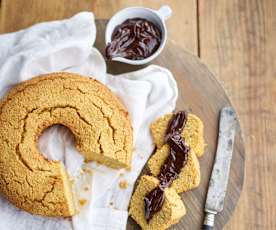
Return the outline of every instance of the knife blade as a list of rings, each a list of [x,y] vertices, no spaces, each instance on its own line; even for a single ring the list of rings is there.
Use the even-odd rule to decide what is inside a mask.
[[[221,109],[220,115],[219,130],[218,141],[215,160],[211,176],[209,183],[208,191],[205,206],[205,213],[206,213],[203,226],[203,229],[213,229],[214,223],[215,215],[223,210],[224,200],[226,193],[231,163],[233,150],[237,119],[234,109],[229,106]]]

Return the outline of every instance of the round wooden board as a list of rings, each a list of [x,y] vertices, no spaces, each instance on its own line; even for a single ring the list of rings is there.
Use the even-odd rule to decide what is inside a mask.
[[[171,229],[184,230],[194,230],[201,229],[204,216],[204,206],[207,192],[208,184],[212,169],[216,150],[218,130],[219,113],[221,108],[227,105],[232,105],[224,90],[215,77],[201,61],[199,58],[187,52],[177,45],[170,41],[168,41],[163,52],[153,63],[169,69],[173,74],[178,84],[179,94],[176,110],[181,110],[185,109],[194,113],[202,119],[205,127],[204,134],[205,140],[208,145],[205,150],[205,154],[199,159],[201,170],[201,182],[199,187],[193,190],[180,194],[184,202],[188,213],[182,218],[178,224],[172,226]],[[243,140],[239,123],[238,126],[235,141],[229,181],[223,211],[216,216],[215,225],[215,229],[222,229],[231,216],[239,199],[243,184],[244,176],[245,153]],[[137,67],[115,62],[108,63],[108,72],[114,74],[133,71],[145,67],[143,66]],[[96,46],[103,54],[104,46],[104,35],[106,20],[97,20],[97,37]],[[127,228],[129,230],[140,229],[138,225],[129,217]],[[141,174],[147,173],[146,168]]]

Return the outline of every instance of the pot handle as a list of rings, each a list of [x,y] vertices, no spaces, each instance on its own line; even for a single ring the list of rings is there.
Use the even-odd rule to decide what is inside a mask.
[[[172,9],[167,5],[163,5],[165,6],[161,6],[160,9],[155,12],[163,19],[161,20],[165,20],[169,18],[172,14]]]

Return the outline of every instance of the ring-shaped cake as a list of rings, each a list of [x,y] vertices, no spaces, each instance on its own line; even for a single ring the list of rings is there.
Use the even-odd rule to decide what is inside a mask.
[[[55,124],[60,124],[69,128],[75,137],[75,146],[87,161],[95,161],[113,168],[122,168],[130,166],[132,151],[132,130],[130,121],[127,111],[117,97],[104,85],[93,79],[70,73],[54,73],[33,78],[14,87],[0,102],[0,192],[14,205],[31,213],[48,216],[73,216],[78,209],[72,192],[70,180],[62,163],[46,159],[40,152],[37,146],[38,139],[43,130]]]

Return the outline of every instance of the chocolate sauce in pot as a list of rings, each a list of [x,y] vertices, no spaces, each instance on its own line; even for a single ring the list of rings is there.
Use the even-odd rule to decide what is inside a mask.
[[[110,60],[115,57],[123,57],[129,59],[135,60],[139,60],[144,59],[150,56],[159,48],[161,41],[161,32],[159,28],[152,22],[145,19],[139,18],[131,18],[133,19],[128,19],[121,24],[115,27],[111,37],[111,42],[107,45],[106,50],[106,57]]]
[[[148,222],[153,216],[157,212],[161,210],[164,200],[164,189],[170,186],[173,180],[177,178],[183,166],[187,163],[188,155],[190,148],[185,144],[184,140],[181,135],[184,127],[187,120],[187,114],[185,111],[181,111],[175,114],[174,114],[170,122],[166,131],[165,138],[165,143],[169,144],[170,150],[169,154],[167,158],[160,171],[158,178],[160,182],[159,186],[154,189],[149,193],[148,193],[144,199],[145,213],[145,217]]]

